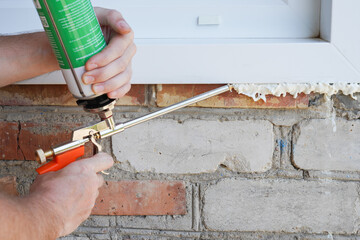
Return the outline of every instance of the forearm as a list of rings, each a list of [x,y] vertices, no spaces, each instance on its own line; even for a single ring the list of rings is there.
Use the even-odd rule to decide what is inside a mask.
[[[59,225],[51,212],[51,209],[46,209],[46,207],[41,205],[35,201],[37,199],[29,198],[16,198],[3,195],[0,195],[0,220],[1,224],[0,233],[0,239],[17,240],[30,240],[34,239],[43,240],[50,240],[58,238]]]
[[[47,38],[44,32],[36,32],[38,33],[33,33],[9,36],[0,36],[0,87],[19,81],[27,79],[49,72],[59,69],[59,67]]]

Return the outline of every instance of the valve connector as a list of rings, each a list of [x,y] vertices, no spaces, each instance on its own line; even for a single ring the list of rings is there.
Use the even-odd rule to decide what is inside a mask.
[[[113,109],[117,99],[112,99],[108,98],[107,93],[92,99],[84,100],[77,100],[78,105],[83,107],[86,112],[89,112],[98,114],[101,119],[103,120],[108,118],[112,116],[112,109]]]

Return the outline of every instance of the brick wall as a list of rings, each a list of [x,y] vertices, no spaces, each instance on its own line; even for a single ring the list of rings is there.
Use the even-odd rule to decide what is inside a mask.
[[[292,96],[280,97],[268,96],[266,103],[262,101],[255,102],[250,98],[233,92],[223,94],[170,114],[134,127],[103,141],[104,149],[119,161],[109,172],[106,184],[101,190],[92,216],[70,236],[61,239],[102,239],[355,239],[359,238],[360,210],[359,187],[360,173],[360,121],[360,102],[340,94],[327,101],[320,94],[301,95],[295,100]],[[15,194],[25,194],[36,175],[35,170],[38,166],[34,159],[34,150],[39,147],[47,148],[70,139],[71,130],[97,118],[82,111],[64,86],[16,86],[0,88],[0,190]],[[116,122],[126,121],[217,87],[217,85],[133,85],[131,92],[119,101],[115,111]],[[92,149],[88,145],[86,154],[91,155]]]

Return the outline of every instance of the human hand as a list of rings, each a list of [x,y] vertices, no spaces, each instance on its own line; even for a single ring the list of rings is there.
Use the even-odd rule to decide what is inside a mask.
[[[98,189],[103,185],[104,181],[102,176],[98,172],[108,169],[113,165],[113,161],[110,155],[104,153],[100,153],[90,158],[79,160],[72,163],[66,167],[56,172],[51,172],[37,177],[34,183],[31,187],[27,202],[31,203],[31,207],[35,209],[39,212],[44,211],[48,222],[52,226],[46,226],[54,231],[56,228],[57,237],[66,235],[74,231],[82,222],[88,218],[95,203],[95,201],[99,193]]]
[[[109,98],[119,98],[125,95],[131,88],[130,79],[132,74],[131,65],[131,60],[136,52],[136,47],[133,41],[134,39],[134,33],[118,11],[96,7],[95,12],[103,31],[105,39],[108,44],[101,52],[95,55],[88,60],[85,66],[86,72],[82,77],[83,82],[86,84],[93,84],[92,87],[94,93],[99,94],[107,93]]]

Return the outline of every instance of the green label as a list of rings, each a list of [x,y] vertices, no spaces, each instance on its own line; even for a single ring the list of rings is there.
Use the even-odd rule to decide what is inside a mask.
[[[69,59],[73,68],[84,66],[86,62],[89,58],[102,50],[106,45],[101,29],[96,17],[92,6],[90,0],[33,0],[36,7],[42,23],[61,68],[66,69],[71,69],[67,59]],[[66,53],[65,53],[63,48],[65,48]]]

